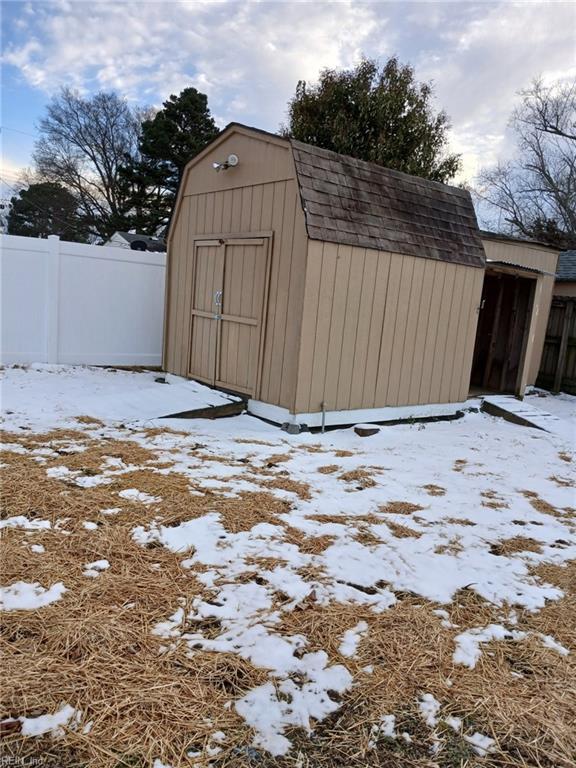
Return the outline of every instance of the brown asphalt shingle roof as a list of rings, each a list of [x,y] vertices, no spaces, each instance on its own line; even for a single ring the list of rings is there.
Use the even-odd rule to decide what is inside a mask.
[[[467,191],[410,175],[292,140],[292,146],[308,234],[311,239],[358,246],[478,267],[485,267],[485,255],[471,198]]]

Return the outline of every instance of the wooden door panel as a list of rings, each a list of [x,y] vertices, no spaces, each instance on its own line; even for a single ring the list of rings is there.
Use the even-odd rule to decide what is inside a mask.
[[[214,385],[216,378],[217,351],[218,341],[218,307],[214,299],[221,290],[224,259],[224,249],[219,243],[199,244],[195,246],[191,318],[191,340],[189,370],[190,376]]]
[[[217,385],[254,395],[257,386],[268,264],[267,239],[245,241],[237,240],[225,247],[220,342],[217,366]]]
[[[189,372],[190,376],[213,384],[215,376],[216,352],[216,335],[217,325],[216,321],[211,318],[196,316],[193,319]]]

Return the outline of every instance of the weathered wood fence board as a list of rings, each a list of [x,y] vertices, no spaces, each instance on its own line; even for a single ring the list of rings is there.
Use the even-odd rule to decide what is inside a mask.
[[[545,342],[539,374],[537,382],[537,386],[554,391],[564,391],[576,395],[576,297],[554,297],[549,316]]]

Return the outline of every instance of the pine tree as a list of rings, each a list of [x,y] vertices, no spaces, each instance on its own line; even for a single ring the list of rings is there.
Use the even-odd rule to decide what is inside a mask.
[[[178,96],[172,94],[155,116],[142,122],[139,147],[140,159],[127,165],[124,171],[124,181],[132,187],[132,207],[133,227],[148,234],[160,234],[169,221],[180,181],[187,162],[200,152],[219,132],[208,108],[207,96],[190,87],[183,90]]]
[[[78,202],[74,195],[60,184],[53,182],[42,182],[30,185],[28,189],[22,189],[11,201],[12,206],[9,212],[7,226],[8,234],[32,237],[46,237],[53,234],[57,234],[64,240],[76,242],[87,242],[89,234],[78,215]]]

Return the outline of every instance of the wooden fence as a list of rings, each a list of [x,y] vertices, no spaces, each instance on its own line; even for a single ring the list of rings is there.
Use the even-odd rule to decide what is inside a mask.
[[[545,343],[537,382],[537,386],[556,392],[563,391],[576,395],[576,298],[555,296],[553,299],[548,322]]]

